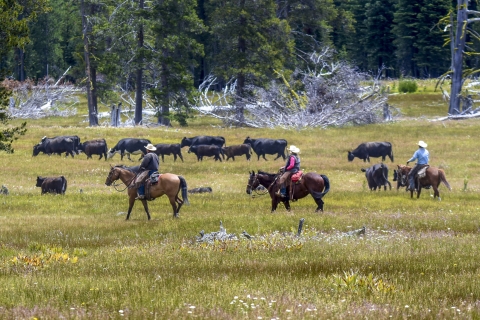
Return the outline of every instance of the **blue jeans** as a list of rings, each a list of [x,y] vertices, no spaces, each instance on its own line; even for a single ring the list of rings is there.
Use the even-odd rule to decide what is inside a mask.
[[[144,183],[142,183],[137,190],[138,195],[143,195],[141,196],[145,195],[145,187]],[[152,173],[153,173],[157,170],[150,170],[147,178],[148,179]]]

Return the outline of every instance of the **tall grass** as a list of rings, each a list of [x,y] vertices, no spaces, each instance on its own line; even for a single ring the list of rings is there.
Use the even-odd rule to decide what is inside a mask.
[[[198,118],[185,128],[88,128],[78,117],[28,121],[28,134],[16,142],[14,155],[0,154],[0,183],[9,187],[10,195],[0,197],[0,317],[8,319],[109,318],[183,319],[195,317],[203,319],[402,318],[479,318],[480,280],[477,253],[480,227],[478,122],[474,120],[442,123],[412,117],[395,123],[339,129],[291,131],[259,129],[226,129],[206,118]],[[315,202],[309,197],[292,203],[292,212],[286,212],[282,206],[272,215],[268,196],[250,197],[245,192],[249,170],[277,171],[284,162],[267,155],[268,161],[240,158],[233,162],[198,161],[184,150],[185,163],[167,156],[160,171],[182,174],[190,187],[211,186],[212,194],[188,195],[191,205],[182,207],[179,219],[174,219],[167,198],[161,198],[149,203],[153,221],[148,221],[141,205],[135,204],[130,221],[124,221],[128,205],[126,194],[104,185],[110,165],[122,163],[118,155],[107,161],[87,160],[84,154],[71,158],[40,155],[32,158],[32,148],[43,136],[78,134],[82,140],[104,137],[111,147],[123,137],[146,137],[157,143],[179,142],[183,137],[204,134],[225,136],[228,145],[243,143],[245,137],[281,137],[301,148],[302,169],[325,174],[331,179],[331,190],[325,198],[325,212],[314,214]],[[416,142],[422,139],[429,144],[432,165],[443,167],[453,190],[440,186],[441,201],[434,200],[426,189],[418,200],[402,190],[371,192],[363,188],[365,176],[359,169],[380,161],[374,157],[369,165],[358,160],[347,162],[347,152],[363,141],[391,141],[394,148],[395,163],[388,162],[391,180],[393,168],[409,159],[417,147]],[[64,175],[68,181],[66,196],[42,195],[35,185],[36,175]],[[238,240],[209,244],[197,243],[196,237],[202,229],[207,233],[219,230],[220,221]],[[366,226],[365,237],[349,236],[346,232]],[[296,236],[299,218],[306,218],[302,237]],[[254,237],[249,241],[240,234],[244,230]],[[411,114],[422,114],[416,107]],[[124,157],[124,164],[133,165]]]

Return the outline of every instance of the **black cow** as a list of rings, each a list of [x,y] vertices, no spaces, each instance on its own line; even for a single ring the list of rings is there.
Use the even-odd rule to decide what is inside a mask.
[[[155,152],[159,157],[161,154],[162,162],[164,162],[164,155],[172,155],[173,153],[174,159],[174,163],[177,159],[177,155],[182,161],[183,163],[183,157],[181,151],[181,145],[179,144],[156,144],[155,146],[157,150]]]
[[[37,181],[36,185],[37,187],[41,187],[41,193],[42,195],[46,193],[55,193],[64,195],[66,191],[67,187],[67,181],[65,177],[64,176],[54,177],[43,177],[37,176]]]
[[[51,139],[64,137],[62,138],[69,138],[73,140],[73,149],[76,154],[80,154],[79,153],[80,137],[76,135],[72,135],[74,136],[58,136],[51,138],[46,138],[48,137],[44,136],[41,141],[42,142],[46,139]]]
[[[105,139],[96,139],[94,140],[90,140],[79,144],[78,149],[79,151],[83,151],[87,156],[87,159],[92,157],[92,155],[99,155],[99,161],[103,156],[106,161],[107,159],[107,150],[108,152],[107,144]]]
[[[59,136],[54,138],[48,138],[44,137],[41,142],[33,147],[33,156],[37,156],[41,152],[49,155],[54,154],[60,154],[64,152],[68,155],[69,153],[74,158],[74,142],[72,138],[68,137]]]
[[[115,146],[108,151],[108,158],[112,158],[118,152],[121,156],[121,161],[126,153],[128,159],[131,161],[130,154],[141,154],[140,160],[142,159],[146,152],[145,146],[151,143],[150,140],[146,139],[128,138],[124,138],[119,141]]]
[[[265,154],[277,154],[277,157],[273,160],[275,160],[281,157],[285,160],[286,158],[285,152],[287,145],[287,140],[283,139],[274,139],[262,138],[254,139],[247,137],[243,143],[246,144],[250,144],[252,148],[257,155],[259,160],[261,155],[266,161]]]
[[[246,159],[250,161],[251,155],[251,145],[249,144],[242,144],[240,145],[234,145],[226,147],[222,147],[222,149],[223,153],[227,156],[226,160],[228,161],[230,157],[231,158],[235,161],[235,156],[239,156],[246,155]]]
[[[203,161],[203,157],[205,156],[210,157],[214,157],[215,161],[220,160],[220,162],[222,162],[222,158],[220,156],[222,153],[223,155],[221,147],[214,145],[194,145],[189,148],[188,153],[192,153],[196,154],[197,157],[197,161]]]
[[[199,145],[215,145],[221,147],[225,145],[225,138],[220,136],[197,136],[190,138],[184,137],[181,142],[181,147]]]
[[[366,173],[365,174],[368,184],[370,190],[375,191],[378,186],[379,191],[383,185],[385,191],[388,184],[391,191],[391,184],[388,180],[388,166],[382,163],[380,164],[376,164],[366,169],[362,168],[361,171]]]
[[[361,159],[365,162],[367,161],[370,162],[370,157],[382,157],[382,161],[385,161],[387,155],[393,163],[394,159],[392,145],[390,142],[367,142],[361,144],[354,150],[348,152],[348,161],[353,161],[355,156]]]

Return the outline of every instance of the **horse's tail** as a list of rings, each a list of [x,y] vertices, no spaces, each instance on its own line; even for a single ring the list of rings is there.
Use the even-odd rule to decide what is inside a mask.
[[[330,182],[327,176],[322,174],[321,175],[322,179],[323,177],[324,183],[324,190],[321,194],[321,197],[325,196],[329,191],[330,189]]]
[[[180,187],[182,190],[182,196],[184,203],[184,204],[188,205],[190,204],[188,200],[187,184],[185,179],[181,176],[178,176],[178,177],[180,180]]]
[[[451,190],[451,188],[447,180],[446,181],[446,177],[445,174],[443,170],[439,169],[438,171],[439,177],[440,179],[449,190]]]

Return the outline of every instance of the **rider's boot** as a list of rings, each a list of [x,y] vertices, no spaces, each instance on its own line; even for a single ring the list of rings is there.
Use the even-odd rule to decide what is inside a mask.
[[[144,191],[145,193],[144,187],[145,189],[144,185],[141,185],[137,190],[137,195],[136,200],[144,200],[145,198]]]

